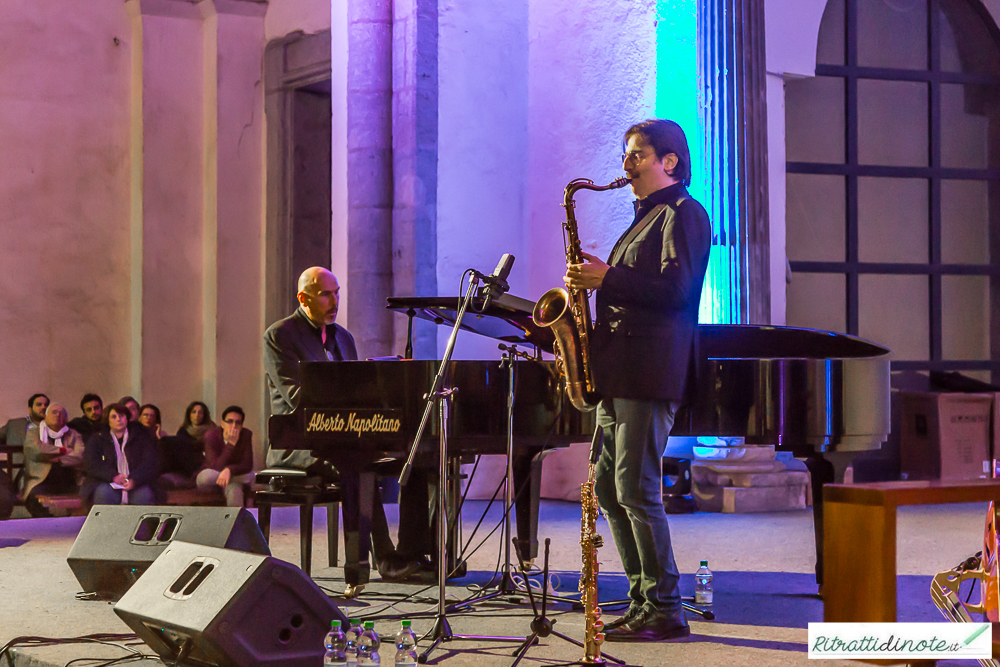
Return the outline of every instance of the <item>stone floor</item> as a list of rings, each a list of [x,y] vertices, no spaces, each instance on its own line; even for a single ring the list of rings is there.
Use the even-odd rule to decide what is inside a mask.
[[[715,621],[691,617],[692,635],[688,641],[654,644],[604,644],[604,649],[631,665],[805,665],[807,622],[822,620],[822,603],[815,594],[811,515],[809,511],[748,515],[699,514],[670,517],[683,595],[693,594],[692,574],[701,559],[708,559],[715,574]],[[23,635],[62,638],[95,633],[126,633],[130,630],[113,613],[110,603],[75,600],[79,586],[65,560],[84,518],[10,520],[0,523],[0,644]],[[901,508],[899,524],[899,620],[942,621],[928,594],[929,576],[957,563],[980,549],[985,505],[974,505]],[[431,629],[438,591],[415,584],[389,584],[375,580],[357,601],[334,600],[352,615],[370,616],[385,635],[395,633],[400,616],[411,618],[418,635]],[[579,505],[546,500],[540,514],[540,538],[550,538],[551,585],[558,594],[575,594],[579,573]],[[463,542],[469,542],[469,575],[448,585],[448,599],[458,600],[471,595],[495,573],[500,553],[500,530],[486,536],[500,522],[499,508],[490,508],[474,537],[471,532],[486,508],[486,501],[470,501],[465,508]],[[530,632],[530,605],[496,600],[448,617],[455,634],[523,636]],[[74,644],[16,649],[14,664],[20,667],[51,667],[82,658],[114,659],[148,647]],[[454,641],[429,656],[431,664],[490,666],[511,664],[513,643]],[[274,512],[271,547],[274,556],[297,564],[299,558],[296,509],[282,507]],[[605,523],[599,524],[607,545],[601,551],[600,600],[624,598],[626,583]],[[551,635],[530,650],[522,665],[551,665],[580,659],[582,650]],[[326,567],[323,513],[317,512],[314,580],[334,596],[343,589],[343,570]],[[551,611],[557,629],[574,638],[583,637],[583,615],[566,603],[556,603]],[[393,648],[385,645],[380,652],[384,664],[392,664]],[[387,506],[390,522],[396,524],[395,506]]]

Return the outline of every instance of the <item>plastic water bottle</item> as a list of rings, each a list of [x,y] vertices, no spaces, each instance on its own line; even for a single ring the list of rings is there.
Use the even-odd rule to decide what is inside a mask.
[[[380,640],[378,635],[374,630],[374,621],[365,621],[363,631],[358,639],[357,648],[357,663],[358,667],[370,667],[380,665],[380,658],[379,654]]]
[[[347,667],[357,667],[357,649],[358,639],[362,631],[360,626],[361,621],[355,618],[349,620],[349,627],[345,634],[346,644],[345,650]]]
[[[331,623],[331,629],[324,640],[326,650],[324,660],[324,667],[346,667],[347,663],[346,652],[346,638],[344,633],[341,628],[341,621],[334,619]]]
[[[414,667],[417,663],[416,638],[411,629],[411,623],[408,619],[401,621],[401,627],[396,637],[396,644],[395,667]]]
[[[700,563],[700,567],[695,574],[695,605],[710,606],[713,604],[713,575],[711,571],[708,567],[708,561],[703,559]]]

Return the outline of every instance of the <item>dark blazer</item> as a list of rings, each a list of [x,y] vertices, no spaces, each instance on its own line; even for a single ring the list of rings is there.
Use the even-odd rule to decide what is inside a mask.
[[[291,315],[273,324],[264,334],[264,364],[272,414],[289,414],[298,406],[300,385],[299,361],[327,361],[319,328],[310,322],[301,306]],[[343,327],[335,324],[327,328],[328,334],[326,349],[334,351],[334,341],[344,360],[358,360],[358,355],[353,336]],[[273,450],[268,449],[267,465],[304,468],[316,461],[307,451]],[[330,333],[335,331],[335,335],[331,337]]]
[[[118,473],[117,458],[109,427],[105,425],[87,441],[84,452],[83,469],[86,475],[81,490],[81,496],[86,499],[92,497],[94,491],[101,482],[110,483]],[[137,422],[128,424],[128,441],[125,447],[125,454],[129,468],[129,477],[135,481],[137,487],[149,485],[157,476],[159,469],[157,448],[148,429]]]
[[[596,389],[606,397],[681,401],[685,395],[697,329],[698,311],[711,243],[711,227],[706,210],[689,195],[683,185],[677,184],[649,195],[647,204],[666,204],[659,212],[650,212],[619,239],[609,259],[609,269],[597,294],[595,327],[591,346]]]

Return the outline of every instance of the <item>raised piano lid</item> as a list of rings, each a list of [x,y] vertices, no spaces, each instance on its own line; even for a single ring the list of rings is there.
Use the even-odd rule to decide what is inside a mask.
[[[831,359],[877,357],[889,354],[889,349],[857,337],[826,331],[801,328],[758,325],[726,325],[704,324],[698,326],[702,358],[784,358]],[[553,351],[554,338],[551,329],[537,326],[530,317],[535,303],[508,293],[494,299],[486,312],[478,312],[484,300],[475,298],[472,310],[463,318],[462,329],[505,342],[535,345],[548,353]],[[388,297],[387,308],[405,314],[412,309],[415,317],[449,327],[453,326],[459,305],[459,297]]]
[[[890,353],[889,349],[858,337],[827,331],[802,328],[759,325],[715,325],[701,324],[699,328],[700,354],[705,359],[842,359],[880,357]]]
[[[486,312],[479,312],[484,299],[475,298],[472,306],[463,318],[462,329],[508,343],[529,344],[551,353],[554,345],[554,337],[550,329],[539,327],[531,320],[534,302],[509,294],[504,294],[492,300]],[[459,297],[388,297],[387,308],[405,314],[412,309],[415,317],[453,328],[460,302]]]

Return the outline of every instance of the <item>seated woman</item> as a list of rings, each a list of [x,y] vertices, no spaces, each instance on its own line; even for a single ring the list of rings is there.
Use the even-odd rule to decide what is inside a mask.
[[[205,439],[205,463],[203,469],[197,474],[197,487],[199,491],[209,491],[220,486],[224,493],[228,506],[244,507],[244,486],[252,481],[253,458],[252,441],[252,431],[243,428],[245,416],[244,411],[238,406],[229,406],[222,413],[223,425],[208,432]]]
[[[163,436],[160,440],[160,448],[162,459],[162,472],[159,485],[164,491],[173,488],[193,488],[195,484],[195,475],[202,469],[205,455],[204,450],[205,434],[216,426],[212,420],[207,405],[200,401],[194,401],[187,407],[183,424],[178,430],[176,436]]]
[[[82,498],[90,504],[111,504],[149,505],[154,503],[154,494],[151,484],[158,474],[158,458],[156,446],[147,429],[138,423],[129,423],[130,411],[126,406],[116,403],[106,407],[107,424],[91,437],[85,447],[83,467],[86,475],[81,491]]]
[[[26,508],[33,517],[48,517],[53,515],[38,501],[38,496],[71,493],[75,494],[78,490],[77,471],[83,460],[85,446],[80,435],[66,425],[68,414],[63,406],[52,402],[45,412],[45,419],[39,425],[38,429],[29,429],[25,438],[24,451],[25,485],[22,494]]]

